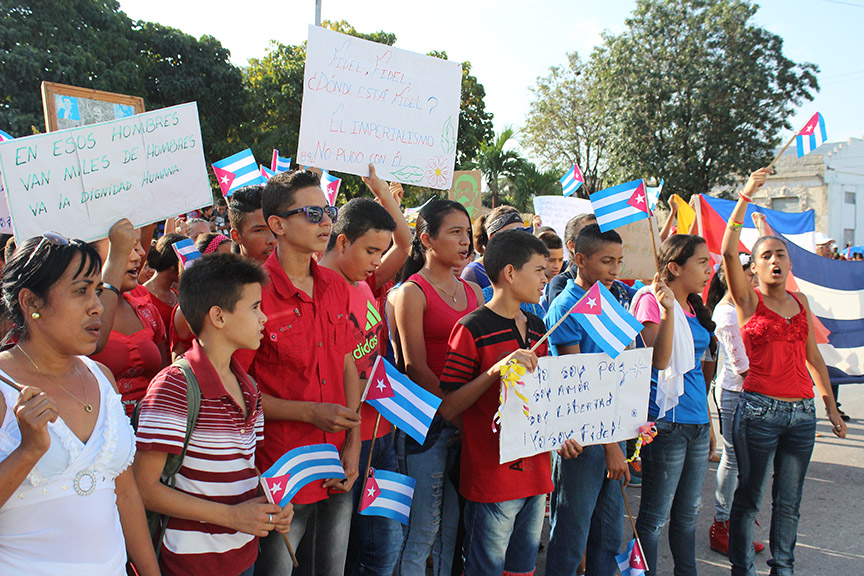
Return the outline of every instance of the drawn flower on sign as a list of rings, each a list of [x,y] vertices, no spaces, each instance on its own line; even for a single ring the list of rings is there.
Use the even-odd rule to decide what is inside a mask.
[[[425,171],[425,177],[431,188],[444,189],[448,180],[452,177],[452,167],[448,164],[448,159],[442,156],[434,156],[429,159]]]

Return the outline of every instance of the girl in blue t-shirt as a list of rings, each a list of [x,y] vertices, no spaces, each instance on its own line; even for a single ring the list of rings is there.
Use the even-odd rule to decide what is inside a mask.
[[[707,387],[700,360],[711,343],[714,326],[710,313],[701,300],[700,294],[708,284],[712,271],[709,252],[704,238],[679,233],[668,238],[661,247],[658,270],[653,285],[642,289],[633,297],[632,312],[644,326],[640,336],[644,346],[654,346],[649,418],[656,421],[658,434],[654,442],[642,449],[642,496],[639,515],[636,523],[649,573],[657,573],[658,543],[660,532],[670,515],[669,539],[676,573],[696,574],[695,525],[698,517],[702,488],[714,440],[707,403]]]

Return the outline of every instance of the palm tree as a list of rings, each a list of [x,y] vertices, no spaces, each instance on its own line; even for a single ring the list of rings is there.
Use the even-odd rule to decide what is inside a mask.
[[[512,205],[522,211],[529,211],[533,196],[548,195],[561,195],[558,172],[552,171],[542,171],[532,162],[524,160],[520,164],[519,172],[512,180],[514,185],[511,190],[511,197]]]
[[[511,127],[507,127],[495,138],[491,141],[486,141],[480,144],[480,148],[475,161],[466,163],[466,169],[478,168],[485,175],[488,188],[491,192],[493,207],[497,206],[501,179],[515,177],[519,172],[522,161],[520,154],[513,150],[505,150],[507,143],[514,136],[514,131]]]

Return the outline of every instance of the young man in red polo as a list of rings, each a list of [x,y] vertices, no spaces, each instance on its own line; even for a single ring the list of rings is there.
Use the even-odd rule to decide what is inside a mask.
[[[294,171],[279,174],[269,180],[262,194],[262,214],[276,237],[276,249],[263,265],[271,278],[262,295],[262,309],[268,318],[262,343],[251,364],[250,372],[260,386],[265,417],[265,437],[257,452],[257,462],[263,472],[288,450],[312,444],[331,443],[340,451],[347,479],[309,483],[293,499],[295,513],[288,536],[295,551],[303,540],[310,517],[315,517],[316,529],[307,534],[314,539],[314,570],[319,576],[339,576],[343,575],[352,511],[351,488],[357,477],[360,446],[360,418],[356,412],[361,393],[359,379],[352,355],[355,333],[349,322],[349,288],[342,275],[317,265],[312,254],[324,252],[337,211],[327,203],[317,175],[308,171]],[[292,573],[292,565],[284,540],[278,535],[262,539],[256,574],[285,576]]]

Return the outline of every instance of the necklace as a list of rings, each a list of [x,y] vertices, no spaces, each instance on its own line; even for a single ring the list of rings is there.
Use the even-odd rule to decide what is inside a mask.
[[[16,345],[17,349],[21,351],[34,367],[38,374],[51,381],[71,397],[81,404],[85,411],[89,413],[93,411],[93,406],[89,402],[83,377],[78,369],[77,365],[73,365],[75,371],[79,379],[85,399],[83,401],[60,384],[53,378],[43,373],[33,359],[23,349],[20,345]]]
[[[460,285],[457,280],[457,286],[453,293],[451,294],[446,291],[439,285],[424,274],[421,274],[425,279],[437,289],[446,295],[451,299],[454,304],[456,303],[456,295],[459,289]]]

